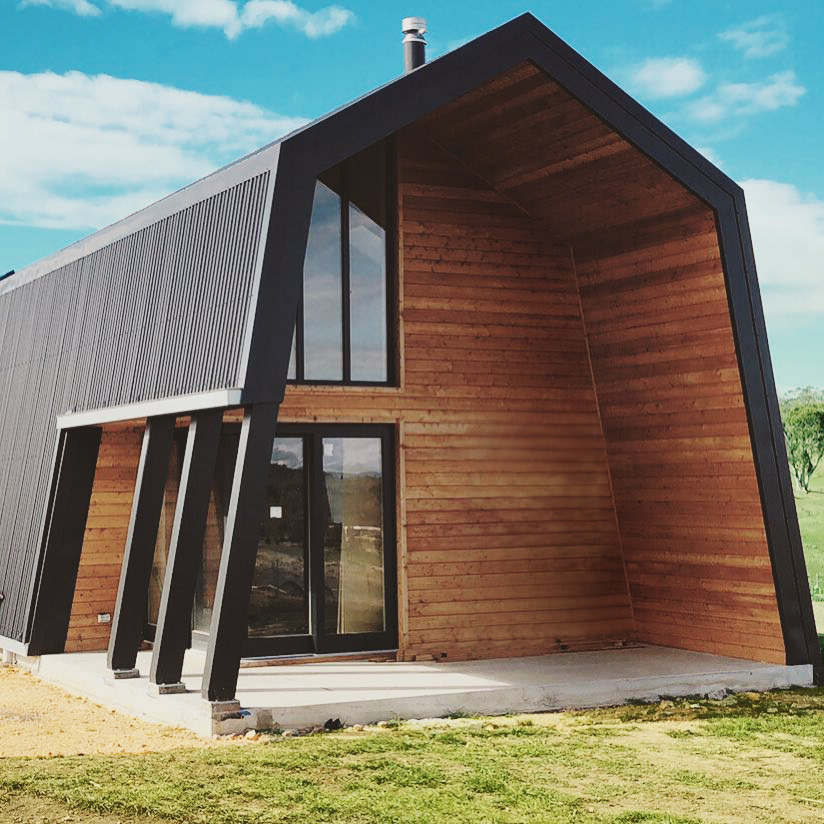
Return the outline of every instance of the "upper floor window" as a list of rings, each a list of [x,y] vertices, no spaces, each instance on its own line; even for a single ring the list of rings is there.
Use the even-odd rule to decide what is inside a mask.
[[[388,166],[389,158],[385,142],[374,145],[321,175],[316,186],[304,267],[302,301],[299,309],[288,374],[289,380],[310,383],[353,383],[386,384],[392,381],[392,347],[394,329],[387,261],[388,249],[387,235],[391,218]]]

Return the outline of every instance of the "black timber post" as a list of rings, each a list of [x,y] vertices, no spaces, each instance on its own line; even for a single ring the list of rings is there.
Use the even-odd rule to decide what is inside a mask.
[[[66,642],[86,524],[91,498],[102,432],[99,427],[62,430],[44,542],[44,557],[34,613],[29,650],[30,655],[63,653]]]
[[[189,427],[182,473],[160,604],[150,672],[150,683],[159,687],[161,692],[175,692],[185,690],[181,681],[185,651],[190,646],[192,610],[220,439],[223,409],[214,409],[197,413],[193,416]]]
[[[266,485],[269,471],[278,408],[276,404],[261,403],[246,408],[240,436],[229,510],[211,623],[208,649],[202,685],[202,696],[209,701],[232,701],[235,697],[241,656],[248,629],[248,610],[256,558]]]
[[[272,207],[265,244],[242,397],[243,405],[278,402],[284,397],[292,340],[302,288],[302,274],[311,217],[316,176],[299,157],[282,145],[273,192]]]
[[[144,433],[126,542],[106,663],[117,677],[135,677],[139,674],[135,668],[137,655],[142,639],[148,604],[148,591],[166,482],[174,438],[175,416],[160,416],[148,419]]]

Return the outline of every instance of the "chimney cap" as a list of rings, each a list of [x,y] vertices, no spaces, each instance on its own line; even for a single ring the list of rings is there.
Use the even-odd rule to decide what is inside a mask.
[[[407,17],[402,19],[402,33],[413,33],[422,34],[426,33],[427,28],[426,19],[421,17]]]

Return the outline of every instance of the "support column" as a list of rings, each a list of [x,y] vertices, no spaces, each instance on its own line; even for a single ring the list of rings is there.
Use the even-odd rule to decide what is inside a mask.
[[[241,431],[230,502],[230,507],[220,565],[210,631],[209,643],[202,685],[202,696],[209,701],[232,701],[235,696],[241,656],[248,629],[248,610],[258,545],[258,539],[271,456],[278,408],[276,404],[266,403],[246,407]]]
[[[90,502],[102,432],[100,428],[65,429],[60,433],[56,466],[43,549],[43,563],[32,624],[29,654],[34,655],[63,653],[65,647]]]
[[[107,657],[107,665],[117,678],[134,677],[140,675],[135,667],[138,650],[142,641],[148,603],[148,592],[161,511],[174,437],[175,416],[160,416],[148,419],[144,434],[120,579]]]
[[[181,680],[185,651],[190,646],[192,612],[210,499],[213,485],[222,424],[223,409],[202,411],[193,416],[189,428],[180,487],[166,567],[151,665],[150,690],[160,693],[181,692],[186,690]]]

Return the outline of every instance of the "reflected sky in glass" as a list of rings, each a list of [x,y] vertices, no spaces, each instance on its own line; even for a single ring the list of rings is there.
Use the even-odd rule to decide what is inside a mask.
[[[327,473],[353,475],[380,475],[382,470],[381,453],[381,440],[377,438],[351,437],[353,438],[323,438],[323,470]]]
[[[350,232],[350,300],[351,376],[352,380],[383,382],[387,380],[387,329],[386,260],[385,231],[354,204],[350,204],[349,214]]]
[[[275,438],[272,451],[271,463],[294,469],[302,468],[303,464],[303,438]]]
[[[382,144],[377,144],[322,174],[316,185],[304,268],[302,379],[308,381],[346,381],[387,383],[389,371],[388,362],[386,232],[387,208],[386,197],[385,152]],[[348,272],[349,304],[348,319],[343,317],[344,296],[342,292],[344,271]],[[298,369],[294,339],[287,373],[290,379],[296,379]],[[344,320],[348,321],[349,340],[343,340]],[[342,233],[348,233],[348,249],[342,249]],[[348,374],[344,375],[344,350],[348,351]]]
[[[342,299],[340,197],[321,182],[317,182],[304,268],[304,378],[308,380],[343,380],[342,332]]]

